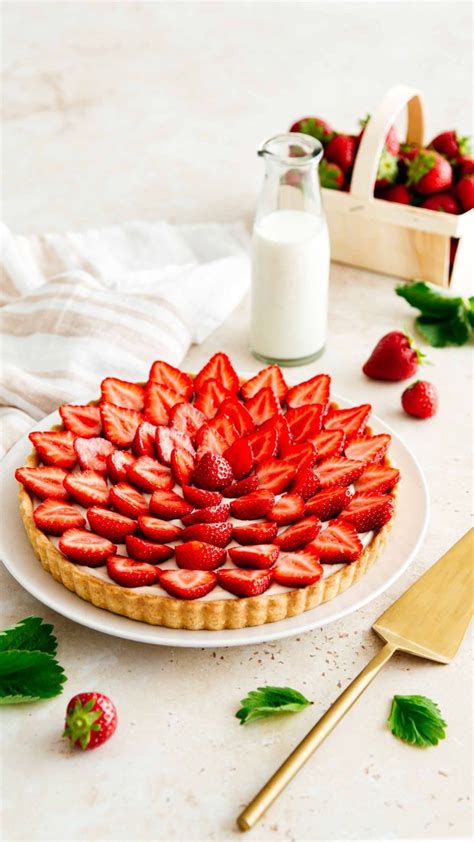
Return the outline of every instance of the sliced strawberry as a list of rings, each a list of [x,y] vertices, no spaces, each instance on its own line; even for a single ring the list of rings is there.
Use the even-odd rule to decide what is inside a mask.
[[[157,427],[149,422],[143,421],[137,428],[132,444],[132,450],[136,456],[141,456],[145,455],[156,459],[156,433]]]
[[[145,390],[139,384],[126,381],[111,377],[103,379],[101,386],[101,402],[105,402],[139,411],[143,409],[144,404]]]
[[[321,488],[324,489],[335,486],[347,486],[354,482],[363,473],[365,466],[363,462],[342,457],[333,457],[322,462],[318,465],[318,472]]]
[[[225,400],[219,408],[217,417],[225,416],[229,418],[236,430],[239,437],[244,437],[254,429],[254,424],[251,415],[241,402],[233,397]]]
[[[252,378],[246,381],[241,387],[241,394],[244,400],[247,401],[256,395],[261,389],[266,387],[271,388],[276,397],[279,401],[283,401],[287,392],[288,387],[284,379],[280,368],[276,365],[270,365],[260,371]]]
[[[395,509],[395,504],[394,499],[390,495],[376,494],[370,493],[358,493],[354,495],[346,508],[341,512],[340,517],[353,525],[358,532],[365,532],[379,528],[391,519]]]
[[[246,569],[229,569],[225,568],[218,571],[217,575],[220,586],[234,595],[241,597],[251,597],[260,595],[268,589],[273,579],[273,573],[271,569],[267,570],[263,569],[258,570]]]
[[[146,388],[145,395],[145,404],[143,414],[145,419],[155,425],[167,425],[169,422],[170,411],[176,405],[184,401],[183,395],[158,382],[153,381],[149,381]]]
[[[260,569],[267,569],[271,567],[279,556],[279,547],[271,544],[263,544],[244,547],[231,547],[228,551],[232,560],[238,567]]]
[[[338,516],[345,506],[346,507],[354,493],[348,487],[334,487],[325,491],[321,491],[307,501],[305,510],[307,515],[315,515],[322,521],[327,521]]]
[[[246,440],[250,445],[253,455],[253,460],[257,463],[269,458],[276,456],[278,451],[278,433],[275,426],[269,427],[264,430],[263,426],[249,434]]]
[[[116,406],[110,403],[103,402],[100,406],[100,410],[103,428],[105,437],[116,446],[122,448],[130,447],[133,441],[137,428],[141,421],[141,416],[139,412],[132,409]]]
[[[127,480],[127,470],[135,463],[135,457],[128,451],[118,450],[114,450],[107,456],[106,463],[107,473],[111,481],[115,483]]]
[[[195,540],[191,540],[181,544],[176,547],[176,562],[179,568],[194,570],[213,570],[220,566],[225,562],[227,553],[225,549],[203,542]]]
[[[230,498],[237,498],[257,490],[259,483],[258,475],[254,474],[237,482],[225,487],[222,492],[225,497]]]
[[[41,432],[36,431],[29,434],[29,438],[35,447],[43,463],[63,468],[71,468],[76,464],[77,456],[74,446],[74,437],[72,433],[68,431],[62,432],[49,431]]]
[[[359,406],[343,409],[330,410],[326,416],[324,425],[326,429],[334,430],[335,429],[342,429],[348,440],[362,434],[367,424],[371,411],[371,405],[364,404]]]
[[[124,556],[116,555],[111,555],[107,561],[107,573],[112,580],[123,587],[134,587],[149,586],[154,584],[158,581],[159,575],[158,571],[153,565],[134,561]]]
[[[177,403],[171,409],[169,415],[169,426],[192,438],[197,431],[206,421],[205,415],[200,411],[196,404],[182,403]]]
[[[233,537],[239,544],[248,545],[254,545],[264,543],[273,543],[277,536],[278,528],[276,523],[268,521],[253,523],[240,526],[233,526]]]
[[[226,389],[220,381],[215,379],[208,379],[203,383],[202,387],[197,396],[194,405],[206,418],[210,419],[214,417],[222,402],[226,399],[232,396],[232,392]]]
[[[207,452],[222,455],[227,447],[225,439],[218,433],[216,429],[204,424],[198,431],[195,436],[195,441],[198,448],[197,453],[198,459]]]
[[[218,380],[227,390],[233,393],[237,393],[239,389],[239,379],[227,355],[221,352],[219,352],[214,355],[195,377],[194,383],[194,387],[197,392],[201,391],[205,382],[210,379]]]
[[[273,507],[275,502],[274,494],[270,490],[260,489],[232,501],[230,505],[232,515],[238,519],[245,520],[249,520],[268,516]]]
[[[310,549],[318,556],[323,563],[331,563],[350,562],[356,560],[362,552],[363,547],[356,530],[351,524],[344,520],[340,519],[330,521],[328,526],[320,532],[315,541],[310,545]]]
[[[312,438],[321,430],[323,411],[324,408],[322,404],[310,404],[296,407],[288,410],[285,416],[295,442],[301,442],[312,441]]]
[[[170,523],[164,520],[146,515],[140,515],[138,518],[138,525],[142,534],[150,540],[159,543],[164,543],[177,540],[184,531],[178,526]]]
[[[64,532],[59,541],[58,546],[60,550],[67,558],[76,563],[82,565],[92,567],[103,566],[106,562],[108,557],[116,552],[117,548],[114,544],[107,539],[94,534],[85,529],[73,528]]]
[[[218,547],[225,547],[231,540],[233,527],[231,521],[217,523],[201,523],[188,526],[182,531],[181,540],[186,541],[200,541],[211,544]]]
[[[186,401],[190,399],[194,389],[192,379],[184,372],[163,361],[159,360],[154,362],[151,367],[148,380],[157,382],[162,384],[183,396]]]
[[[171,472],[168,468],[156,460],[148,456],[141,456],[127,469],[127,477],[128,481],[140,489],[147,492],[152,492],[156,489],[162,489],[169,490],[173,488],[174,482]]]
[[[174,429],[162,426],[158,426],[156,432],[156,443],[159,460],[164,464],[170,465],[171,461],[171,455],[173,448],[177,447],[184,448],[194,455],[194,448],[189,436]]]
[[[201,458],[197,464],[192,477],[193,483],[199,487],[208,490],[219,490],[225,487],[231,483],[233,479],[233,475],[231,467],[225,458],[219,455],[207,452]]]
[[[188,514],[181,516],[181,520],[185,526],[201,523],[217,523],[227,521],[230,513],[230,504],[222,500],[218,505],[195,509],[195,510]]]
[[[288,446],[294,442],[294,438],[288,422],[285,415],[279,413],[259,428],[261,430],[266,429],[272,426],[275,430],[277,434],[279,453]]]
[[[99,436],[102,430],[102,425],[99,407],[92,405],[75,405],[65,404],[60,407],[59,410],[64,426],[75,435],[85,438]]]
[[[328,374],[319,374],[289,389],[286,395],[285,402],[289,408],[296,408],[304,405],[315,404],[322,404],[324,408],[328,403],[329,399],[331,379]]]
[[[225,415],[217,415],[213,418],[208,420],[208,427],[216,431],[224,440],[227,446],[231,445],[240,437],[232,421]]]
[[[15,472],[15,477],[18,482],[41,499],[49,498],[63,500],[68,498],[68,493],[63,483],[69,475],[64,469],[51,466],[40,466],[31,468],[25,467],[18,468]]]
[[[182,486],[189,484],[195,467],[195,459],[193,454],[188,450],[182,447],[175,447],[171,452],[171,471],[175,482]]]
[[[158,489],[153,494],[150,500],[150,512],[154,515],[165,520],[171,520],[180,518],[192,511],[193,507],[180,496],[174,492]]]
[[[254,462],[253,450],[248,440],[242,438],[235,441],[230,447],[225,450],[223,454],[232,468],[233,475],[237,480],[242,479],[248,475],[252,469]]]
[[[396,485],[400,478],[400,474],[399,470],[385,465],[373,465],[365,470],[361,478],[357,480],[355,487],[357,492],[385,493],[390,490]]]
[[[318,460],[329,458],[329,457],[342,454],[344,450],[346,438],[343,430],[323,430],[315,436],[311,437],[311,441],[317,452],[317,456]]]
[[[135,535],[129,535],[126,539],[126,546],[129,556],[138,561],[150,564],[159,564],[167,560],[172,557],[174,553],[174,549],[165,544],[161,544],[148,541]]]
[[[277,459],[271,458],[263,461],[257,466],[256,473],[258,477],[259,487],[267,489],[276,494],[282,493],[294,478],[296,474],[296,468],[292,465]]]
[[[85,525],[85,520],[80,511],[73,505],[69,503],[55,499],[48,498],[36,507],[33,513],[34,522],[37,527],[46,533],[58,536],[62,534],[67,530],[71,528],[83,528]]]
[[[273,570],[274,580],[279,584],[288,587],[303,587],[311,585],[318,581],[323,576],[323,567],[319,562],[306,555],[294,552],[281,555]]]
[[[148,514],[148,505],[144,496],[137,489],[125,482],[121,482],[110,489],[110,501],[119,512],[131,518],[135,518],[143,514]]]
[[[82,470],[92,470],[103,474],[107,473],[107,458],[115,449],[112,443],[103,438],[83,438],[77,437],[74,442],[74,447]]]
[[[348,445],[345,450],[345,454],[348,458],[363,461],[367,464],[377,462],[381,460],[385,454],[391,442],[391,436],[387,434],[381,434],[370,437],[358,437],[353,439]]]
[[[305,500],[313,496],[317,491],[320,486],[319,474],[313,468],[304,467],[299,469],[293,482],[291,488],[291,492],[300,496]]]
[[[211,506],[216,506],[220,504],[222,500],[222,493],[215,491],[210,491],[197,488],[186,484],[183,488],[183,494],[186,500],[196,508],[203,508]]]
[[[280,454],[280,459],[292,465],[298,470],[305,468],[311,468],[315,463],[317,459],[317,455],[315,447],[309,442],[295,444],[291,443],[282,448]]]
[[[97,506],[93,506],[88,509],[87,516],[91,530],[96,534],[106,538],[116,543],[123,543],[126,537],[136,531],[137,525],[135,520],[113,511]]]
[[[268,515],[270,519],[280,525],[290,524],[304,516],[305,510],[305,504],[302,496],[296,493],[288,493],[281,496],[279,500],[274,505]]]
[[[217,583],[217,576],[213,571],[181,570],[166,570],[161,573],[160,578],[160,585],[172,596],[182,599],[197,599],[204,596],[208,593],[213,590]]]
[[[105,506],[109,503],[109,488],[106,480],[104,476],[96,471],[87,470],[66,475],[64,479],[64,487],[75,500],[81,505],[87,508],[94,505]]]
[[[316,537],[321,529],[321,522],[316,516],[309,516],[290,526],[275,538],[275,544],[279,546],[282,551],[292,551],[300,548],[313,541]]]
[[[245,402],[245,406],[252,418],[254,424],[259,425],[268,420],[281,411],[280,404],[272,389],[267,386],[261,389],[252,397]]]

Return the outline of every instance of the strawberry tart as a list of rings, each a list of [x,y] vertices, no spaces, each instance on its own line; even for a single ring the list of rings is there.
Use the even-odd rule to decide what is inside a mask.
[[[43,567],[69,590],[98,607],[143,622],[175,628],[220,630],[274,622],[303,612],[333,598],[356,582],[377,559],[393,521],[399,471],[388,461],[390,435],[375,435],[369,426],[370,404],[341,409],[330,397],[330,376],[322,373],[289,388],[278,366],[270,365],[247,380],[240,379],[225,353],[216,353],[194,377],[160,360],[153,363],[146,385],[108,377],[102,382],[100,399],[87,405],[61,405],[62,426],[29,435],[35,449],[17,472],[21,517],[35,552]]]

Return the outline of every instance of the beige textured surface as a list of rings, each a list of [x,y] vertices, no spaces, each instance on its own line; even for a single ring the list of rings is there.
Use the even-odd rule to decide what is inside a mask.
[[[394,80],[423,87],[428,98],[428,131],[454,126],[468,130],[469,69],[462,59],[470,48],[469,4],[287,4],[88,4],[4,3],[5,52],[4,219],[19,232],[86,227],[134,218],[229,219],[250,214],[261,174],[254,150],[261,138],[314,106],[338,125],[351,127]],[[3,837],[10,840],[164,840],[216,842],[241,838],[234,828],[236,813],[379,646],[369,624],[467,529],[470,503],[470,349],[429,350],[434,365],[425,373],[440,389],[441,407],[435,420],[418,423],[402,415],[399,406],[400,386],[367,383],[359,366],[382,333],[409,322],[409,309],[394,296],[392,280],[332,266],[329,345],[321,365],[332,374],[339,393],[356,401],[366,397],[414,450],[426,474],[432,498],[432,517],[427,537],[413,566],[388,592],[349,618],[301,637],[249,648],[199,651],[156,648],[104,636],[71,623],[33,600],[0,568],[3,624],[34,613],[54,622],[60,642],[60,657],[69,677],[64,696],[49,702],[3,710]],[[470,836],[470,788],[467,726],[471,718],[468,640],[447,668],[397,655],[251,837],[255,840],[458,839]],[[66,700],[75,692],[96,687],[111,695],[120,711],[120,726],[109,746],[89,755],[72,755],[59,737]],[[424,693],[437,700],[448,722],[448,738],[436,748],[419,752],[394,740],[383,725],[393,693]],[[242,728],[232,716],[245,692],[263,683],[289,684],[305,692],[316,704],[295,717]],[[243,371],[257,366],[246,351],[246,305],[202,347],[193,349],[186,362],[190,370],[223,345]]]

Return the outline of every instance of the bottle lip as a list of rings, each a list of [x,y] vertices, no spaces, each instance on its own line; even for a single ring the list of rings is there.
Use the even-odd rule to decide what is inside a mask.
[[[323,154],[323,147],[320,141],[310,135],[297,132],[288,132],[270,136],[260,144],[257,154],[262,157],[267,157],[275,160],[287,166],[296,167],[304,166],[311,162],[319,161]],[[291,154],[291,146],[300,148],[304,153]],[[282,152],[287,146],[287,153]]]

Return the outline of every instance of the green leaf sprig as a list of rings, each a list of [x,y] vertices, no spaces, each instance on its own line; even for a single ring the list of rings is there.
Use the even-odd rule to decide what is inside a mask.
[[[0,705],[30,702],[53,697],[61,693],[66,679],[63,669],[55,658],[57,647],[56,637],[52,634],[53,626],[45,623],[39,617],[29,617],[0,633]]]
[[[299,692],[289,687],[282,687],[266,686],[250,692],[241,702],[242,707],[237,711],[236,716],[242,725],[254,720],[281,714],[296,713],[313,704]]]
[[[393,735],[410,744],[425,747],[432,745],[437,745],[440,740],[445,738],[446,723],[442,718],[438,705],[427,697],[416,695],[395,695],[393,699],[388,724]]]
[[[474,335],[474,296],[467,299],[457,296],[453,296],[423,281],[414,282],[400,285],[396,287],[396,294],[402,297],[412,306],[420,311],[420,315],[415,318],[415,326],[423,338],[433,347],[460,346],[466,343]]]

